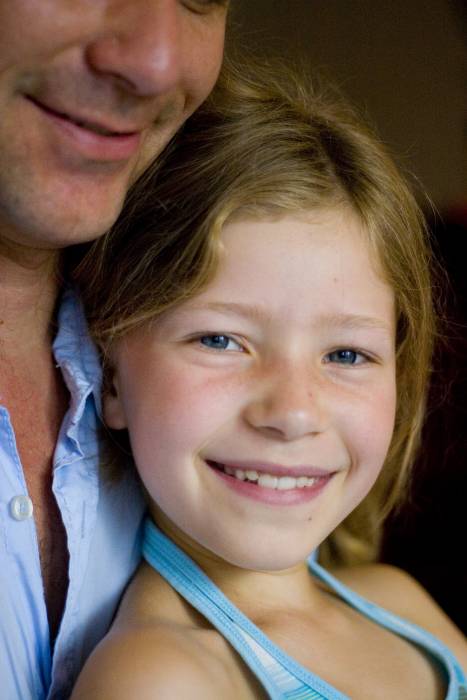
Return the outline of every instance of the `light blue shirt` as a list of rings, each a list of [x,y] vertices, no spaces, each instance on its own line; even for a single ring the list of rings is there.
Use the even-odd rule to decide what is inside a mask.
[[[120,481],[108,481],[99,468],[97,431],[101,374],[97,352],[88,335],[80,304],[73,292],[66,291],[59,310],[58,331],[53,347],[54,357],[61,370],[70,395],[70,406],[62,425],[53,460],[53,489],[67,535],[69,554],[69,585],[63,617],[52,656],[50,647],[47,615],[42,586],[37,536],[23,472],[8,411],[0,405],[0,695],[3,700],[64,700],[70,693],[75,679],[88,655],[107,630],[124,587],[139,562],[143,498],[132,472],[128,471]]]

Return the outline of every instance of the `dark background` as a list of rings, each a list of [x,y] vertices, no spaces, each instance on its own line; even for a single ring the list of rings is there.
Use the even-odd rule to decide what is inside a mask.
[[[466,564],[467,460],[467,3],[445,0],[254,0],[233,0],[230,36],[232,41],[258,53],[299,58],[338,84],[351,99],[363,106],[385,142],[391,147],[400,165],[414,177],[428,194],[432,204],[424,203],[434,236],[437,255],[448,270],[450,289],[447,295],[446,322],[435,360],[429,409],[421,454],[415,468],[414,488],[409,502],[386,526],[383,559],[406,569],[422,583],[463,630],[467,633],[467,568]]]

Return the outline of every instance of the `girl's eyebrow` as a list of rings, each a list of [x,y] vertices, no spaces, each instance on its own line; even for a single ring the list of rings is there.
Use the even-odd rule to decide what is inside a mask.
[[[371,329],[382,330],[393,333],[394,329],[394,323],[393,318],[389,321],[377,316],[371,316],[362,314],[342,313],[337,314],[329,314],[321,317],[320,321],[331,327],[337,327],[351,330],[360,328],[365,329]]]
[[[217,312],[230,315],[242,316],[254,320],[264,320],[270,316],[267,309],[258,305],[235,302],[207,302],[203,304],[195,304],[191,306],[190,311],[201,311],[205,310]]]
[[[313,325],[318,324],[322,324],[330,328],[336,328],[352,330],[363,329],[371,329],[382,330],[392,334],[394,331],[394,324],[393,319],[389,321],[377,316],[349,313],[340,313],[324,314],[313,320]],[[252,304],[235,302],[207,302],[204,304],[196,304],[190,307],[190,311],[200,311],[207,310],[231,315],[242,316],[254,320],[266,320],[270,318],[270,314],[267,308]]]

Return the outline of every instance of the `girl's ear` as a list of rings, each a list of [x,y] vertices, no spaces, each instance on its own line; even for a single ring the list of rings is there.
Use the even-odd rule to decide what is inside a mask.
[[[121,397],[119,386],[118,375],[114,369],[109,369],[107,380],[102,400],[104,420],[106,425],[111,428],[118,430],[127,428],[127,424],[126,417]]]

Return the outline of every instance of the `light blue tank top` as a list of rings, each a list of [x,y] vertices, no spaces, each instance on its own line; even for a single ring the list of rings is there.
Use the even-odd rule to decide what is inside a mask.
[[[186,600],[207,619],[229,641],[261,683],[271,700],[349,700],[351,699],[299,664],[278,647],[237,608],[226,597],[188,556],[156,527],[149,519],[146,523],[143,547],[143,557]],[[440,641],[424,630],[366,600],[341,583],[315,562],[309,561],[309,567],[314,576],[329,586],[339,597],[371,620],[417,645],[435,659],[445,677],[448,687],[446,700],[467,700],[467,683],[462,670],[451,652]]]

